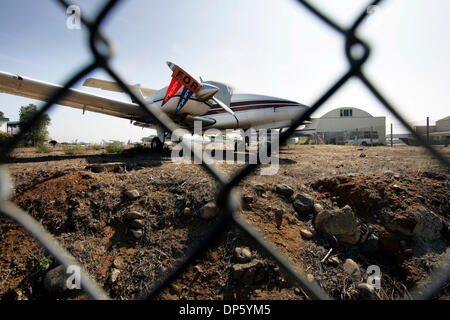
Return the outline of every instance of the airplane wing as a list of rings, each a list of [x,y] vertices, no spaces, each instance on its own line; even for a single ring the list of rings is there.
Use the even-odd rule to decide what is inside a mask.
[[[146,112],[137,104],[130,102],[113,99],[75,89],[69,88],[67,93],[63,99],[59,100],[57,104],[90,111],[118,117],[146,122],[149,122],[150,120]],[[33,79],[1,71],[0,72],[0,92],[48,102],[48,98],[57,90],[62,89],[61,85],[54,84]]]
[[[83,86],[98,88],[103,90],[119,92],[124,92],[124,90],[115,82],[104,80],[92,78],[88,78],[83,84]],[[128,85],[129,88],[133,90],[134,89],[139,88],[144,96],[148,96],[156,92],[157,90],[140,87],[140,85]]]

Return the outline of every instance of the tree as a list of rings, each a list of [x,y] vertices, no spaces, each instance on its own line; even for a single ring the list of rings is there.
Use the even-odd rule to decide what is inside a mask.
[[[4,114],[1,110],[0,112],[0,118],[3,118],[4,116]]]
[[[47,138],[48,134],[47,128],[51,121],[49,116],[46,114],[44,114],[33,127],[24,134],[24,142],[25,146],[35,146],[42,145]],[[29,104],[28,106],[21,106],[20,113],[19,126],[21,131],[24,130],[24,125],[37,111],[37,106],[33,104]]]

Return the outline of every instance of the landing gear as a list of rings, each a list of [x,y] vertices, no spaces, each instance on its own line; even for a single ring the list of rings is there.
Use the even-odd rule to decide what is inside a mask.
[[[151,141],[150,143],[151,149],[154,152],[161,153],[163,150],[164,143],[166,135],[164,128],[157,126],[156,128],[157,134]]]
[[[159,138],[157,137],[156,137],[152,139],[151,144],[151,149],[156,152],[162,152],[163,148],[163,144]]]

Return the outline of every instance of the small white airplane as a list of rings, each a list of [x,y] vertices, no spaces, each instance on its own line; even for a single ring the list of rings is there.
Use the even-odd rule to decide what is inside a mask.
[[[138,84],[128,86],[132,92],[144,100],[146,104],[160,107],[172,120],[183,128],[192,129],[194,121],[201,121],[203,130],[214,128],[221,130],[230,129],[277,129],[290,126],[295,119],[310,107],[293,101],[268,96],[245,93],[226,83],[215,81],[197,81],[185,71],[171,62],[166,62],[173,72],[171,84],[159,90],[143,88]],[[153,122],[145,111],[136,103],[132,101],[123,101],[106,97],[88,92],[70,88],[62,100],[57,101],[61,105],[86,110],[128,119],[138,126],[156,129],[157,137],[153,138],[151,144],[152,149],[161,151],[168,133],[159,125]],[[0,71],[0,92],[43,101],[47,101],[54,91],[59,89],[63,86]],[[83,86],[118,92],[124,92],[116,82],[90,78],[84,82]]]

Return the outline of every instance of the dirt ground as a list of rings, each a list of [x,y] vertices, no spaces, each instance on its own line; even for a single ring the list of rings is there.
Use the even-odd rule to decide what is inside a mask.
[[[376,293],[379,299],[397,299],[406,294],[416,285],[424,281],[429,273],[441,264],[442,257],[449,252],[450,193],[449,186],[449,171],[419,147],[371,147],[308,145],[289,145],[281,149],[278,175],[260,175],[260,169],[239,184],[238,190],[245,200],[240,214],[278,248],[301,271],[306,273],[333,297],[339,299],[362,299],[362,293],[356,288],[368,278],[367,269],[371,264],[380,266],[382,289]],[[106,154],[101,150],[92,150],[80,155],[67,155],[60,151],[40,155],[29,149],[18,149],[6,163],[15,186],[13,202],[28,212],[58,239],[66,249],[80,261],[96,281],[115,299],[134,299],[153,287],[214,224],[215,219],[203,219],[201,207],[214,199],[217,189],[215,181],[198,165],[172,163],[169,151],[160,156],[147,152],[124,152],[120,154]],[[156,298],[161,299],[306,299],[306,294],[294,284],[286,280],[274,261],[262,252],[254,241],[234,226],[224,231],[209,248]],[[55,297],[42,285],[45,274],[58,265],[22,228],[8,218],[0,217],[0,299],[88,299],[82,291],[75,291]],[[314,229],[315,211],[299,214],[290,199],[278,194],[276,184],[286,184],[296,192],[306,193],[325,210],[337,209],[349,205],[355,214],[359,227],[378,238],[377,249],[369,250],[362,240],[356,244],[349,244]],[[427,216],[438,217],[439,233],[429,236],[428,228],[418,235],[411,219],[419,219],[414,214],[426,210]],[[138,239],[132,234],[126,216],[129,211],[139,211],[143,216],[142,236]],[[235,248],[246,248],[251,251],[251,260],[243,275],[235,270],[243,264],[236,260]],[[344,271],[344,263],[349,257],[360,266],[361,278],[356,281]],[[120,163],[113,171],[94,172],[87,166],[100,163]],[[219,164],[229,174],[237,170],[242,164]],[[300,232],[303,228],[313,232],[312,239],[303,238]],[[130,200],[125,191],[138,190],[139,196]],[[449,298],[447,285],[438,298]],[[442,148],[443,152],[450,156],[450,148]],[[331,249],[331,253],[325,261],[321,261]]]

